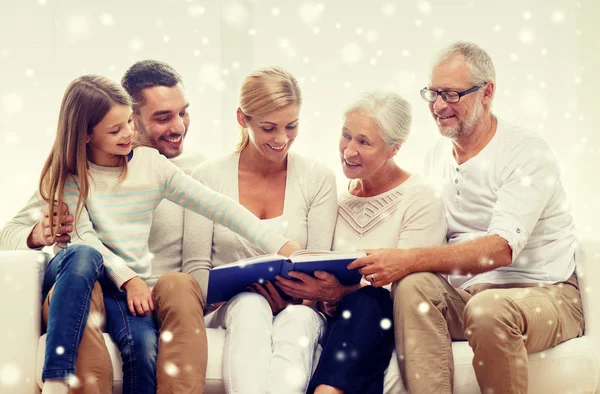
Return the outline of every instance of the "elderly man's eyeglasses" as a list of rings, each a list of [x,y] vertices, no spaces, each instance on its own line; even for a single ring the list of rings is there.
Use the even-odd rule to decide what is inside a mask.
[[[461,92],[451,91],[438,91],[429,89],[425,87],[420,92],[421,96],[425,101],[430,102],[435,102],[439,94],[445,102],[450,103],[458,103],[461,97],[476,91],[486,84],[487,82],[480,85],[476,85],[469,89]]]

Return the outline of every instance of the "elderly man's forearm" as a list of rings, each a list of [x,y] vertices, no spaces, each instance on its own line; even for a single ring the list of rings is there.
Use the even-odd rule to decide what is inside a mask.
[[[512,250],[507,241],[497,235],[491,235],[474,240],[447,246],[432,248],[422,248],[413,250],[414,256],[412,267],[414,272],[437,272],[447,274],[455,274],[459,275],[483,273],[512,263]]]

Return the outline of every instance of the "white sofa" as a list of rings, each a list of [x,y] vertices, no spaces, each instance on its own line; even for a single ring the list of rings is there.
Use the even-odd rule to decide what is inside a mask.
[[[1,251],[0,256],[0,315],[2,319],[0,326],[0,394],[28,394],[39,393],[41,385],[41,374],[45,344],[45,336],[40,336],[41,283],[48,256],[40,252],[26,251]],[[583,247],[577,256],[579,281],[585,310],[586,329],[583,337],[571,340],[552,349],[529,356],[530,373],[529,394],[536,394],[600,394],[600,240],[582,242]],[[453,342],[455,365],[455,393],[466,394],[475,394],[479,391],[471,364],[473,353],[466,342]],[[207,394],[224,394],[221,370],[224,330],[208,329],[209,355],[207,374]],[[385,394],[404,393],[395,356],[386,374]],[[121,393],[122,382],[121,361],[116,347],[110,338],[104,334],[114,364],[114,393]]]

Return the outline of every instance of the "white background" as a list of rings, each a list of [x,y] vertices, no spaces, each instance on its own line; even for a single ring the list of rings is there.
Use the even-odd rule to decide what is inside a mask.
[[[414,118],[411,137],[399,152],[398,162],[410,171],[421,172],[423,155],[438,137],[438,131],[418,93],[427,82],[430,61],[437,50],[455,40],[471,40],[486,48],[496,63],[497,91],[494,108],[498,116],[538,131],[549,141],[561,164],[563,179],[581,235],[588,237],[597,232],[600,213],[596,197],[599,192],[600,141],[597,118],[600,87],[596,70],[600,69],[600,29],[595,25],[600,17],[600,0],[543,0],[434,0],[306,1],[240,0],[234,1],[200,0],[0,0],[0,227],[23,205],[36,188],[40,170],[54,139],[58,110],[64,90],[71,80],[84,73],[100,73],[118,81],[132,62],[152,57],[172,64],[183,76],[191,106],[192,122],[185,149],[215,157],[233,150],[238,138],[235,116],[239,88],[244,75],[259,66],[280,65],[292,72],[300,81],[304,96],[300,133],[293,149],[329,164],[336,171],[340,185],[344,183],[336,150],[343,109],[362,91],[377,88],[396,90],[412,103]]]

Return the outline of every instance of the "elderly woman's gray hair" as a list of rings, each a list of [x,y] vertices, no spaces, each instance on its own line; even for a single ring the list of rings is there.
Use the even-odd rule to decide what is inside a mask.
[[[366,116],[372,119],[380,131],[382,137],[388,146],[392,147],[403,144],[409,136],[412,119],[411,110],[411,106],[408,101],[398,94],[390,91],[374,91],[361,94],[358,99],[347,108],[344,114],[345,119],[351,112],[360,111]]]

